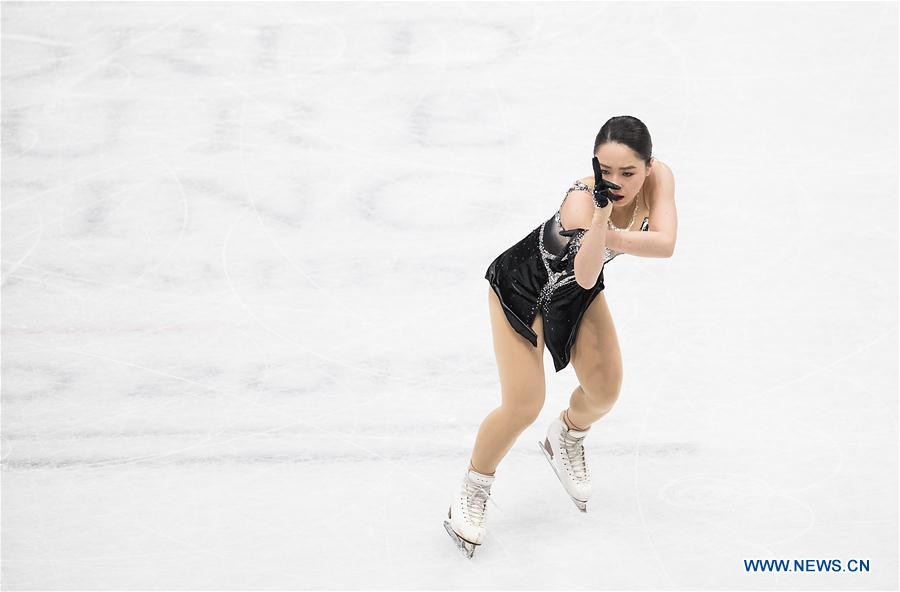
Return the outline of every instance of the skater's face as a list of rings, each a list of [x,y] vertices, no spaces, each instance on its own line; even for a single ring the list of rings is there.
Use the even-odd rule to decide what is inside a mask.
[[[633,201],[649,173],[650,169],[638,155],[628,146],[615,142],[610,142],[599,146],[595,154],[600,162],[602,174],[604,179],[621,186],[621,190],[610,190],[614,193],[625,196],[622,200],[611,202],[614,208],[622,208],[628,206],[634,207]]]

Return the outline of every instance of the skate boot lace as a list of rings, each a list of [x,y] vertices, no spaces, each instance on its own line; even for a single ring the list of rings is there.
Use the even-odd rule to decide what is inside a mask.
[[[485,516],[488,500],[500,509],[490,496],[490,488],[472,483],[467,480],[464,486],[468,512],[467,514],[471,522],[479,526],[484,526],[485,522]]]
[[[561,434],[561,442],[564,449],[569,460],[569,464],[572,468],[577,479],[583,481],[589,479],[589,473],[587,468],[583,443],[585,436],[577,437],[573,436],[564,430]]]

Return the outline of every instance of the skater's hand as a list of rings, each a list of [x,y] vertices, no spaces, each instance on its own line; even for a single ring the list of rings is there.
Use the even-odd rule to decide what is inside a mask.
[[[592,222],[604,222],[608,219],[612,209],[610,194],[610,189],[620,190],[622,188],[616,184],[603,179],[601,168],[598,158],[594,155],[592,162],[595,180],[593,191],[593,199],[596,207],[593,216]]]
[[[575,228],[568,230],[559,232],[560,235],[570,238],[563,250],[562,255],[557,259],[551,259],[548,263],[552,271],[557,272],[566,271],[571,274],[574,274],[574,263],[575,257],[580,247],[582,238],[587,230],[583,228]]]

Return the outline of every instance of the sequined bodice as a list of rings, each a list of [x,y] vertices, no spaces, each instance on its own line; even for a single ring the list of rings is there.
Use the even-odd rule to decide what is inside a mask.
[[[565,229],[561,224],[561,207],[550,217],[496,257],[487,268],[485,275],[498,299],[511,326],[535,348],[538,344],[538,336],[533,327],[534,318],[540,312],[544,329],[544,341],[554,360],[554,366],[557,372],[568,365],[580,321],[595,297],[605,289],[603,268],[590,288],[580,287],[575,280],[574,261],[584,235],[589,230],[582,228]],[[574,183],[565,195],[576,189],[592,191],[587,185],[579,180]],[[607,249],[604,264],[620,254]],[[640,230],[648,230],[648,218],[644,218]]]
[[[582,190],[592,193],[592,189],[579,179],[575,181],[567,191],[559,208],[556,212],[552,219],[555,223],[551,226],[556,231],[552,233],[555,237],[559,237],[556,242],[559,243],[555,251],[560,252],[565,243],[561,238],[565,236],[570,236],[573,238],[569,244],[570,250],[577,251],[580,246],[581,240],[586,230],[584,229],[578,229],[566,230],[561,223],[561,211],[562,205],[570,192],[574,190]],[[607,247],[605,250],[605,255],[604,264],[623,253],[613,251]],[[639,231],[648,231],[649,227],[649,217],[645,217],[642,222]],[[551,225],[545,224],[544,241],[550,240],[547,231]]]

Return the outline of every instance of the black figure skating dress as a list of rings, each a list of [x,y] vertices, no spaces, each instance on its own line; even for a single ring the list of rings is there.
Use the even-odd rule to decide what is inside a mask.
[[[619,254],[607,249],[604,267],[592,289],[584,289],[575,281],[574,260],[586,229],[578,228],[567,230],[563,228],[560,219],[561,205],[554,215],[496,258],[488,267],[485,276],[501,302],[505,315],[512,327],[537,348],[537,334],[530,328],[539,308],[542,314],[545,343],[552,356],[556,373],[567,366],[582,316],[598,293],[603,290],[605,265]],[[577,190],[593,191],[578,179],[567,191],[562,203],[571,191]],[[648,231],[649,219],[645,217],[639,230]]]

